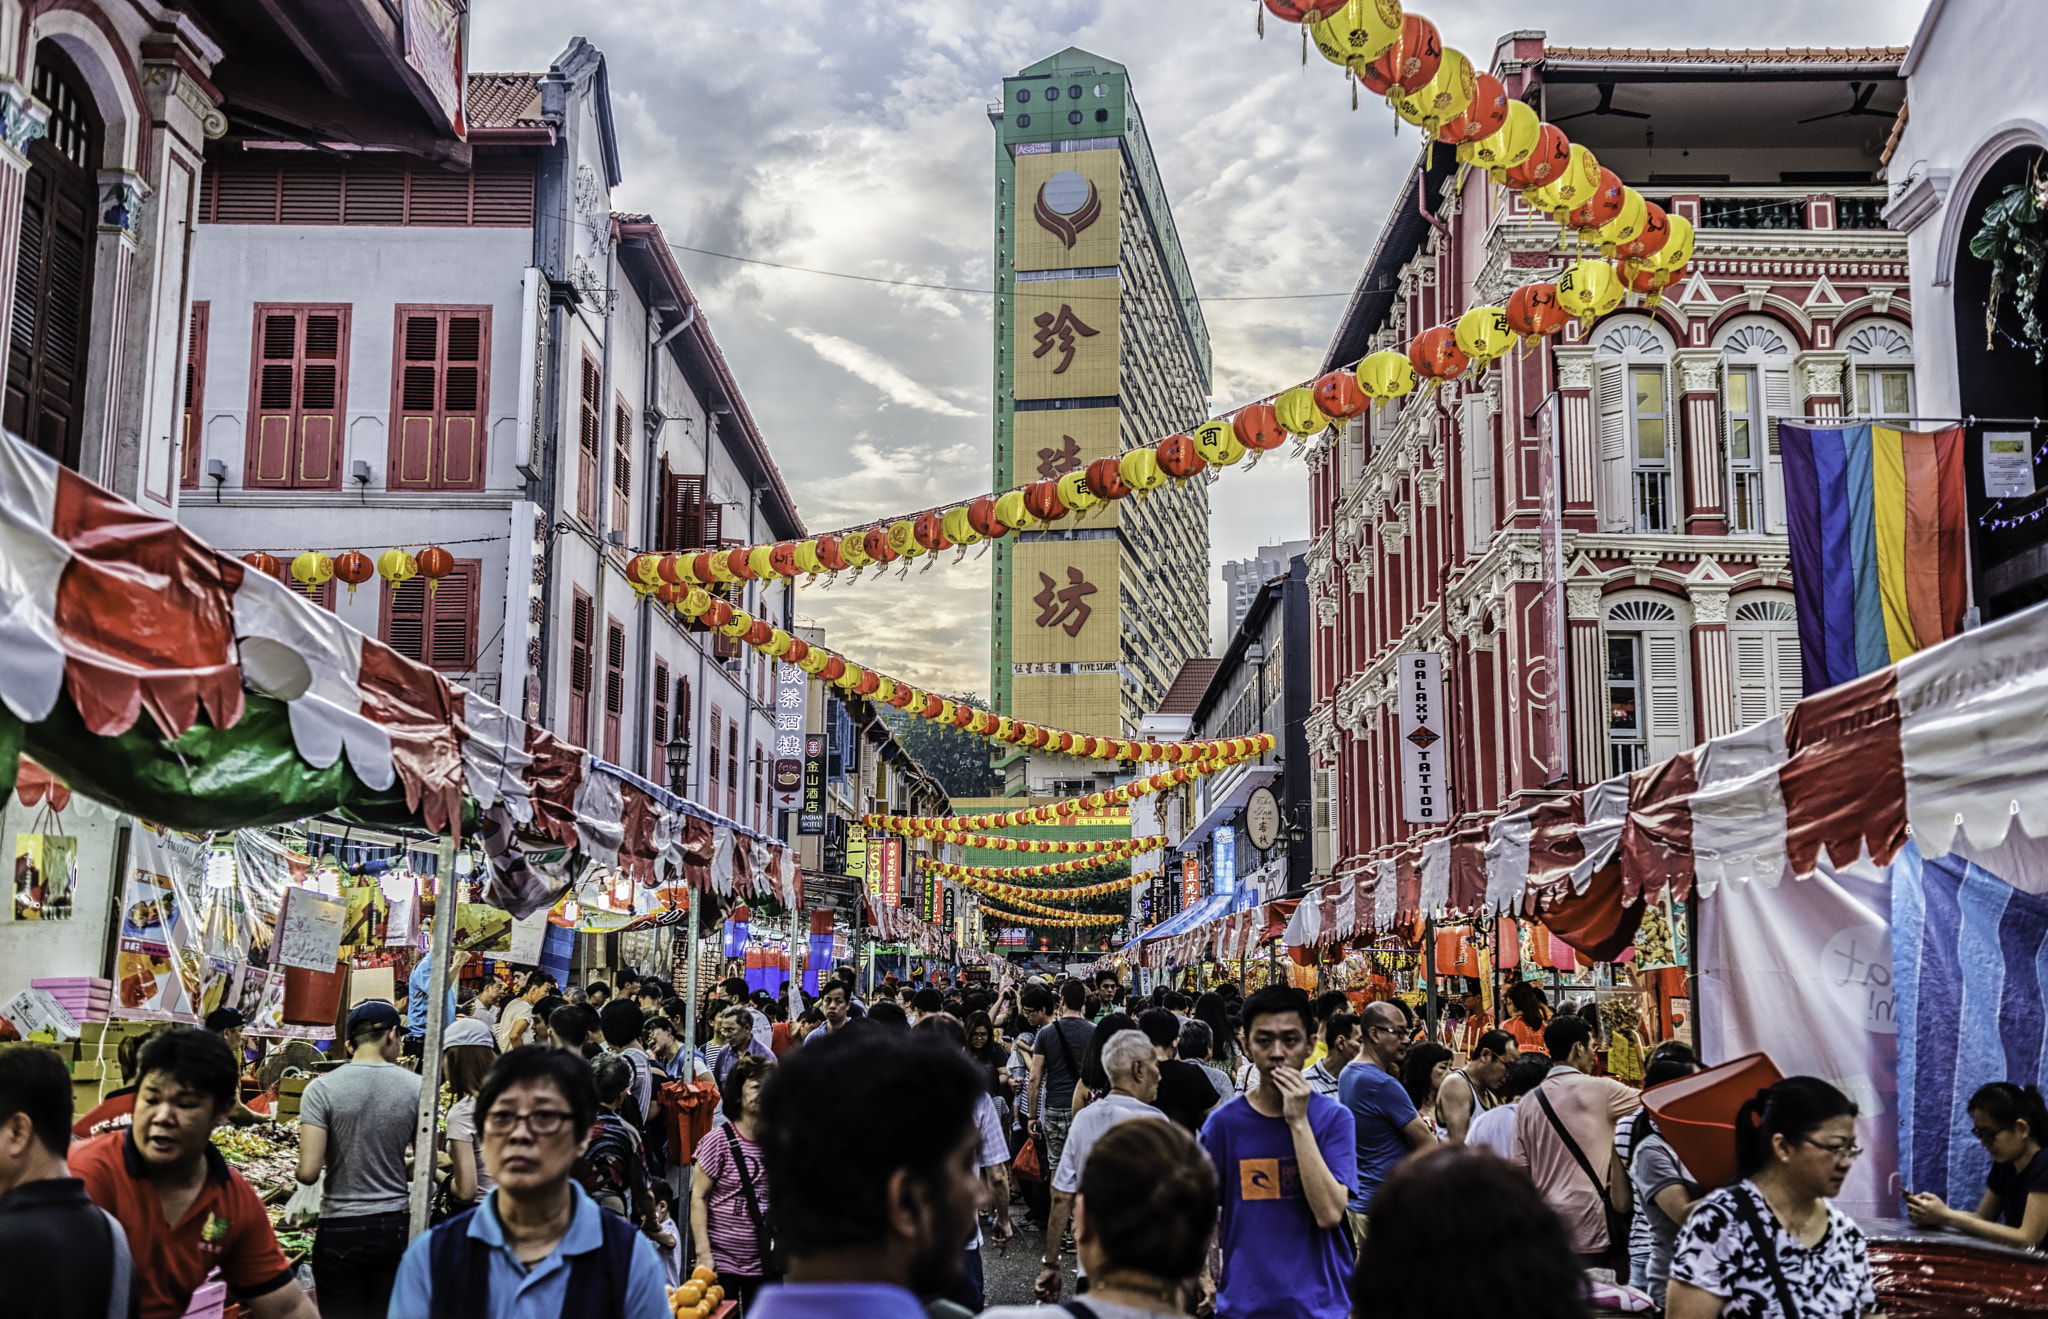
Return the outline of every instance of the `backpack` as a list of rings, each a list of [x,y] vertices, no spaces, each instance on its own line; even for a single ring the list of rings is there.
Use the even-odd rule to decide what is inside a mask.
[[[434,1315],[439,1319],[487,1319],[491,1313],[490,1280],[492,1246],[468,1233],[471,1217],[480,1209],[471,1209],[430,1230],[429,1263]],[[637,1232],[624,1218],[599,1208],[604,1241],[600,1249],[571,1257],[561,1319],[619,1319],[623,1316]]]

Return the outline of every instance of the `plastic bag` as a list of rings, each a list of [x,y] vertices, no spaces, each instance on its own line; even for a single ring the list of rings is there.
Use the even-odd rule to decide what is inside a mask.
[[[318,1219],[323,1194],[325,1174],[324,1170],[312,1184],[299,1184],[286,1204],[283,1213],[284,1226],[295,1228]]]

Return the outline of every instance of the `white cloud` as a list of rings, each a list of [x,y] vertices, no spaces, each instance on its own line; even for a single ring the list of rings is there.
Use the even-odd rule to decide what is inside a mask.
[[[788,332],[800,341],[810,346],[820,357],[872,386],[892,402],[947,417],[971,417],[977,415],[946,400],[911,378],[900,369],[868,348],[841,337],[802,328],[791,328]]]

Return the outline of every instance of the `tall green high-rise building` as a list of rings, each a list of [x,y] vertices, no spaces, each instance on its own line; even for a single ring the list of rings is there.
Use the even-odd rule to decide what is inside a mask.
[[[1212,370],[1207,330],[1127,72],[1122,65],[1071,47],[1004,80],[1002,102],[988,110],[996,134],[996,283],[994,488],[1055,476],[1196,425],[1204,418]],[[1208,653],[1208,503],[1205,483],[1198,480],[1103,506],[1050,530],[1028,531],[997,542],[993,589],[992,682],[995,708],[1025,720],[1092,734],[1130,733],[1163,696],[1185,659]],[[1071,795],[1109,785],[1114,765],[1019,749],[1000,759],[1009,793]]]

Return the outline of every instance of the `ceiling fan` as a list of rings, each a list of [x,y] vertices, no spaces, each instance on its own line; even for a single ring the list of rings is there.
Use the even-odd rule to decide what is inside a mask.
[[[1799,120],[1799,124],[1808,124],[1838,117],[1869,116],[1891,118],[1894,112],[1870,108],[1869,104],[1880,84],[1873,82],[1866,84],[1852,81],[1847,85],[1852,94],[1852,106],[1846,110]]]
[[[1616,85],[1612,82],[1596,83],[1599,94],[1598,104],[1592,109],[1550,119],[1551,123],[1561,123],[1571,119],[1588,115],[1607,115],[1640,119],[1648,119],[1652,117],[1649,113],[1613,108],[1612,101]]]

